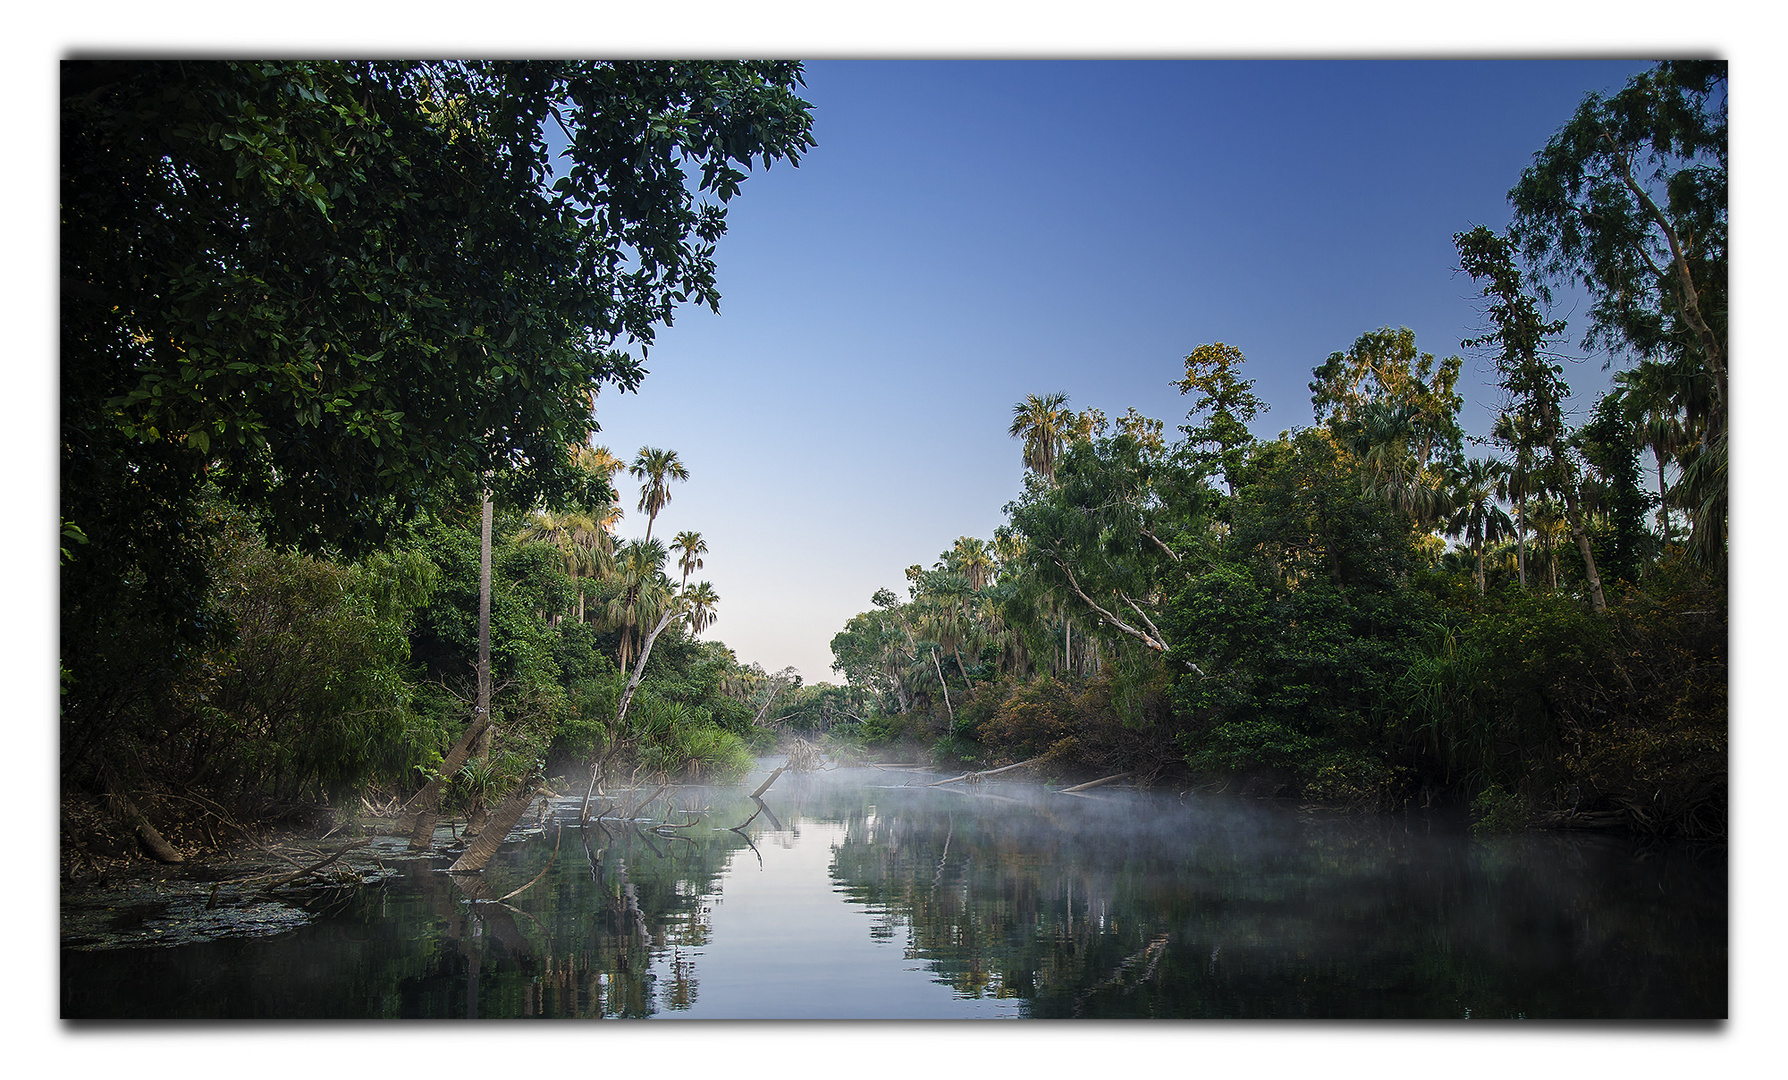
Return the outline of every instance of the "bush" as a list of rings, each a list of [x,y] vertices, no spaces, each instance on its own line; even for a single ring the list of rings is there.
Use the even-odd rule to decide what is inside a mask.
[[[1493,784],[1480,791],[1472,801],[1473,835],[1499,834],[1519,832],[1526,827],[1528,815],[1524,801],[1520,796]]]

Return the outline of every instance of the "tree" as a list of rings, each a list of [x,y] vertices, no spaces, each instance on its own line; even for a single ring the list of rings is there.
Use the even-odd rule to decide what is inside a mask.
[[[1064,393],[1053,393],[1040,397],[1029,395],[1012,409],[1014,414],[1009,430],[1010,437],[1022,439],[1024,466],[1053,482],[1056,462],[1075,422],[1075,416],[1065,408],[1068,396]]]
[[[535,514],[517,535],[519,540],[544,542],[555,548],[562,558],[566,572],[573,580],[577,589],[578,623],[585,622],[585,580],[611,572],[613,565],[613,544],[611,535],[594,516],[576,511],[562,512],[542,511]],[[609,503],[606,509],[618,512],[618,508]]]
[[[1598,614],[1606,610],[1606,600],[1579,503],[1578,478],[1574,460],[1566,453],[1560,405],[1566,390],[1559,367],[1546,354],[1547,341],[1565,327],[1562,321],[1548,322],[1541,317],[1536,300],[1525,291],[1522,273],[1513,265],[1513,243],[1481,225],[1468,232],[1454,235],[1464,271],[1482,284],[1485,312],[1492,324],[1488,334],[1461,343],[1466,347],[1495,346],[1499,384],[1510,397],[1510,408],[1531,425],[1536,439],[1550,451],[1548,486],[1560,493],[1565,501],[1566,517],[1583,559],[1592,607]]]
[[[1579,282],[1593,298],[1585,346],[1601,345],[1648,360],[1686,362],[1690,370],[1682,401],[1701,444],[1684,466],[1684,503],[1694,509],[1690,546],[1704,562],[1723,566],[1726,543],[1727,383],[1727,66],[1724,60],[1667,61],[1635,77],[1612,98],[1589,93],[1569,122],[1541,149],[1508,196],[1515,212],[1509,238],[1528,263],[1547,280]]]
[[[1553,136],[1508,195],[1515,212],[1509,237],[1524,258],[1548,279],[1580,282],[1594,297],[1586,346],[1602,345],[1650,359],[1693,353],[1708,376],[1712,436],[1723,434],[1726,408],[1727,150],[1727,66],[1724,60],[1666,61],[1636,76],[1611,99],[1588,93],[1571,120]]]
[[[99,60],[63,64],[60,155],[61,465],[64,516],[94,542],[63,570],[63,654],[71,675],[66,717],[73,747],[147,700],[148,683],[101,659],[121,605],[154,624],[145,673],[174,671],[222,626],[205,611],[207,528],[200,506],[207,486],[251,510],[271,541],[351,556],[371,549],[425,509],[475,502],[490,476],[497,501],[512,506],[596,502],[609,488],[572,465],[569,447],[586,443],[599,388],[637,386],[654,333],[682,302],[716,303],[713,250],[746,166],[798,158],[811,144],[809,106],[793,94],[801,69],[794,63],[528,62],[422,63]],[[545,124],[566,136],[563,175],[550,176]]]
[[[1252,392],[1253,380],[1241,380],[1237,374],[1245,359],[1240,349],[1220,342],[1199,346],[1185,358],[1185,376],[1176,383],[1182,395],[1196,391],[1200,393],[1188,413],[1188,420],[1198,413],[1209,413],[1197,427],[1186,425],[1180,428],[1191,447],[1214,447],[1207,452],[1223,476],[1232,496],[1236,489],[1234,477],[1239,470],[1245,449],[1254,439],[1246,424],[1267,407]]]
[[[616,345],[647,347],[680,302],[716,303],[712,252],[729,201],[753,158],[796,160],[810,144],[808,107],[791,93],[798,64],[508,62],[438,64],[83,61],[63,65],[63,398],[70,411],[65,460],[107,430],[135,449],[166,443],[233,497],[257,508],[275,541],[365,547],[447,485],[463,499],[500,465],[501,498],[518,504],[579,493],[567,449],[590,434],[592,397],[603,384],[633,388],[645,372]],[[565,132],[567,165],[549,187],[546,122]]]
[[[624,545],[617,554],[615,576],[616,592],[606,605],[605,620],[610,627],[620,631],[618,660],[622,668],[626,667],[634,655],[644,627],[650,627],[675,597],[662,571],[668,553],[662,543],[649,540],[636,540]]]
[[[1339,432],[1349,424],[1359,424],[1370,407],[1379,406],[1397,410],[1403,445],[1418,471],[1437,461],[1451,461],[1460,455],[1463,436],[1456,419],[1463,400],[1455,389],[1463,361],[1455,355],[1436,362],[1434,355],[1417,351],[1414,333],[1406,327],[1392,330],[1388,327],[1362,334],[1347,351],[1334,353],[1314,371],[1315,379],[1309,386],[1316,416]]]
[[[683,590],[687,588],[687,579],[692,572],[703,567],[701,556],[708,551],[708,546],[700,533],[688,530],[677,533],[670,546],[670,550],[679,554],[678,564],[682,572],[682,578],[678,589]]]
[[[1513,531],[1513,524],[1506,513],[1496,503],[1498,486],[1506,470],[1495,460],[1474,458],[1453,472],[1450,502],[1453,508],[1445,524],[1448,537],[1464,537],[1476,558],[1476,580],[1480,596],[1486,592],[1484,553],[1486,545],[1495,543]]]
[[[685,588],[684,595],[688,604],[690,626],[692,635],[698,635],[715,620],[714,611],[720,599],[710,582],[702,580],[693,589]]]
[[[671,499],[668,485],[670,481],[687,481],[690,475],[674,451],[642,446],[629,468],[630,474],[643,483],[637,508],[648,514],[648,525],[644,540],[649,542],[656,515]]]

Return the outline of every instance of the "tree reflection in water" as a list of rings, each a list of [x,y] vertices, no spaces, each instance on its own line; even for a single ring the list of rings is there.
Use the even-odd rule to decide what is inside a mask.
[[[819,1001],[830,1015],[1000,1015],[1059,1017],[1720,1017],[1726,1014],[1726,867],[1723,849],[1643,847],[1612,837],[1534,835],[1483,842],[1423,817],[1325,819],[1284,807],[1106,789],[1076,797],[1017,782],[923,788],[907,774],[858,769],[784,776],[758,803],[737,790],[703,793],[708,813],[696,826],[653,830],[666,822],[605,820],[580,829],[540,833],[506,846],[481,876],[442,874],[440,860],[409,860],[401,877],[328,902],[339,909],[284,937],[162,949],[63,952],[65,1017],[645,1017],[803,1014]],[[817,974],[836,981],[808,993],[776,981]],[[819,856],[811,885],[791,875]],[[716,938],[716,906],[733,929]]]

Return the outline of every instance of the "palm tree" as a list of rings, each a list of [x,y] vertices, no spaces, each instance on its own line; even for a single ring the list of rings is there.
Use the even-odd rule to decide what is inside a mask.
[[[576,466],[584,470],[601,476],[611,484],[616,474],[624,467],[625,462],[614,456],[607,446],[590,446],[586,445],[577,447],[573,455],[573,461]]]
[[[1477,563],[1477,583],[1481,596],[1486,592],[1484,545],[1500,540],[1512,532],[1513,526],[1507,514],[1497,505],[1495,491],[1505,466],[1492,459],[1470,459],[1454,474],[1450,499],[1454,508],[1445,526],[1448,537],[1464,537],[1470,544]]]
[[[1076,422],[1075,416],[1064,408],[1068,398],[1065,393],[1053,393],[1040,398],[1032,394],[1013,408],[1014,417],[1009,430],[1011,437],[1023,439],[1024,466],[1052,482],[1055,466],[1063,445]]]
[[[635,653],[642,628],[652,626],[674,596],[662,571],[668,553],[661,543],[648,540],[630,541],[617,554],[615,565],[615,581],[619,589],[605,607],[605,619],[609,627],[621,631],[618,653],[621,666],[624,670]]]
[[[1492,429],[1492,438],[1514,451],[1514,462],[1505,464],[1496,491],[1497,498],[1511,502],[1515,508],[1515,534],[1517,541],[1517,568],[1519,584],[1524,591],[1527,587],[1526,537],[1530,527],[1526,511],[1526,499],[1540,490],[1538,467],[1534,459],[1535,435],[1531,424],[1524,418],[1505,411],[1498,415]]]
[[[557,514],[547,511],[536,513],[517,534],[517,539],[526,542],[543,542],[556,548],[562,557],[567,574],[573,579],[577,590],[579,623],[584,621],[584,582],[589,578],[606,573],[612,564],[612,539],[593,516],[573,511]]]
[[[951,554],[950,569],[966,577],[970,589],[978,591],[984,587],[992,576],[995,566],[993,548],[986,542],[974,537],[958,537]]]
[[[1678,402],[1680,381],[1668,367],[1654,363],[1642,363],[1635,368],[1616,373],[1613,378],[1623,411],[1636,426],[1643,446],[1654,453],[1659,489],[1660,534],[1665,545],[1670,537],[1668,506],[1670,494],[1665,475],[1666,462],[1694,444]]]
[[[688,615],[692,636],[697,635],[715,620],[714,612],[720,598],[708,581],[701,581],[692,589],[686,589],[684,595],[688,608]]]
[[[680,589],[686,589],[688,576],[695,570],[701,569],[704,565],[700,556],[709,550],[700,533],[688,530],[677,533],[670,546],[671,551],[679,553],[679,563],[682,573]]]
[[[1360,461],[1362,492],[1390,504],[1421,526],[1428,526],[1452,510],[1426,459],[1432,440],[1422,431],[1421,414],[1414,406],[1372,400],[1361,407],[1357,420],[1337,422],[1345,433],[1338,441]]]
[[[657,513],[671,500],[668,484],[671,480],[687,481],[690,475],[673,450],[665,450],[642,446],[629,468],[630,475],[643,483],[637,508],[648,513],[648,527],[644,539],[650,542],[652,525]]]

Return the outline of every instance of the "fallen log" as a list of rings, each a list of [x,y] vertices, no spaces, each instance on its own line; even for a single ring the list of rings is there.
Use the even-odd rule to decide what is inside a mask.
[[[1039,757],[995,769],[977,772],[972,771],[959,776],[925,785],[926,787],[940,786],[966,780],[977,782],[983,778],[1034,764],[1042,759]]]
[[[1123,772],[1071,787],[1060,789],[1058,793],[1075,793],[1107,784],[1131,776],[1131,772]]]
[[[411,829],[409,845],[413,848],[432,847],[433,831],[438,817],[440,798],[445,787],[457,773],[470,753],[474,743],[489,726],[489,718],[487,713],[468,726],[450,750],[438,773],[404,803],[404,811],[415,807],[417,815]]]
[[[179,864],[184,862],[184,857],[169,844],[130,799],[118,791],[112,789],[109,793],[113,811],[132,825],[141,844],[152,857],[163,863]]]

